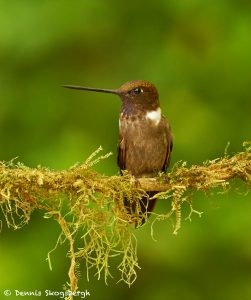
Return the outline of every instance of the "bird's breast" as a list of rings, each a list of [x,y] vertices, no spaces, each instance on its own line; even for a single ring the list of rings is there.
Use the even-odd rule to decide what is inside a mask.
[[[122,114],[120,116],[120,135],[123,141],[123,145],[125,153],[125,164],[126,170],[130,171],[135,176],[150,176],[154,173],[162,170],[165,161],[168,143],[166,132],[166,128],[167,124],[165,119],[161,116],[161,112],[154,113],[150,113],[133,116],[126,116]]]
[[[123,112],[121,112],[119,120],[119,128],[122,129],[132,129],[132,128],[141,130],[146,127],[156,127],[157,130],[162,118],[161,110],[162,109],[158,108],[156,110],[152,110],[144,112],[141,112],[137,114],[127,114]]]

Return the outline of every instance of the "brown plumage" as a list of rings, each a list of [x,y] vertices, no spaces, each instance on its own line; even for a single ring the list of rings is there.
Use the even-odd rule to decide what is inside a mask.
[[[161,113],[159,106],[159,102],[157,89],[149,82],[140,80],[127,83],[120,88],[121,92],[120,96],[122,100],[122,107],[120,117],[120,135],[118,149],[118,164],[121,170],[128,170],[131,174],[137,178],[144,177],[151,177],[156,176],[158,172],[166,172],[170,159],[172,147],[172,139],[170,127],[166,119]],[[130,213],[139,212],[140,215],[135,217],[140,221],[136,221],[136,226],[143,225],[153,209],[155,205],[156,199],[148,200],[152,197],[159,191],[154,192],[148,192],[148,197],[143,197],[140,201],[140,210],[136,209],[137,203],[133,200],[125,199],[125,205]]]
[[[161,113],[158,92],[155,86],[150,82],[143,80],[136,80],[125,83],[118,89],[114,90],[90,88],[77,86],[64,86],[69,88],[116,94],[122,99],[122,106],[119,121],[118,165],[121,171],[126,170],[130,172],[136,179],[142,177],[153,177],[159,172],[166,172],[170,159],[172,148],[172,138],[170,126],[165,118]],[[154,192],[148,192],[148,197],[143,197],[138,204],[137,199],[125,199],[124,203],[129,213],[135,216],[135,225],[139,226],[143,225],[149,216],[153,209],[156,201],[156,199],[148,200],[155,195],[158,191]]]

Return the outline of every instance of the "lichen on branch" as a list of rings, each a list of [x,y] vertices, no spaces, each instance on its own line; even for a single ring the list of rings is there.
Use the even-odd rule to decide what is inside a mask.
[[[134,232],[134,226],[139,210],[134,215],[128,214],[123,204],[124,198],[133,199],[139,199],[149,191],[160,191],[153,197],[168,199],[171,204],[171,210],[159,215],[155,213],[151,218],[153,222],[165,219],[173,215],[177,218],[174,233],[179,230],[181,222],[181,208],[184,202],[190,204],[191,214],[197,211],[192,208],[192,197],[187,197],[189,193],[199,190],[208,191],[219,188],[225,192],[233,179],[241,179],[246,185],[247,189],[250,189],[251,179],[251,143],[245,142],[243,151],[231,156],[225,154],[223,157],[197,165],[188,167],[182,162],[175,164],[168,174],[160,174],[155,178],[142,178],[136,180],[126,172],[121,176],[107,176],[96,173],[91,167],[110,155],[99,156],[100,148],[96,151],[82,164],[78,164],[66,170],[60,171],[54,171],[44,167],[30,168],[15,162],[0,162],[0,206],[8,226],[17,229],[29,222],[32,212],[36,209],[41,210],[46,218],[54,218],[60,226],[62,231],[56,244],[67,241],[69,245],[69,257],[71,261],[69,271],[69,287],[72,291],[76,291],[78,282],[76,266],[83,260],[87,268],[87,275],[89,279],[89,271],[95,267],[98,278],[104,276],[105,282],[112,273],[110,266],[112,260],[118,261],[118,268],[121,273],[121,279],[129,285],[133,283],[137,276],[136,272],[139,267],[137,256],[137,242]],[[74,245],[78,240],[78,248]]]

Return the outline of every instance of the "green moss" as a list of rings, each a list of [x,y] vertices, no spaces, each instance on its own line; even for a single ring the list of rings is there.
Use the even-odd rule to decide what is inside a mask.
[[[84,163],[63,171],[54,171],[41,167],[32,169],[14,161],[8,163],[0,162],[0,205],[8,226],[17,229],[28,223],[34,209],[39,209],[44,212],[45,218],[54,218],[61,228],[61,233],[56,244],[68,242],[69,246],[69,256],[71,263],[69,271],[70,287],[72,291],[77,291],[77,266],[81,271],[81,264],[83,260],[87,268],[87,275],[89,279],[89,269],[95,268],[98,278],[103,277],[106,282],[112,275],[113,271],[110,267],[110,263],[115,257],[118,262],[117,268],[121,273],[120,279],[129,285],[133,283],[137,277],[136,271],[139,267],[137,255],[137,242],[134,232],[135,219],[140,212],[138,211],[133,215],[128,214],[122,202],[125,196],[129,199],[139,198],[148,191],[160,191],[154,198],[164,198],[171,203],[171,210],[160,215],[154,213],[152,217],[152,231],[154,222],[167,219],[174,214],[176,221],[174,231],[175,235],[181,227],[181,206],[187,202],[191,209],[188,219],[194,213],[200,213],[193,209],[192,202],[192,193],[196,190],[211,191],[217,187],[216,191],[227,191],[230,181],[236,178],[242,179],[248,189],[250,189],[251,177],[251,143],[244,143],[244,150],[230,157],[226,154],[221,158],[206,162],[202,165],[187,167],[185,163],[179,163],[175,165],[168,175],[161,174],[156,178],[143,178],[136,181],[126,171],[123,176],[116,176],[108,177],[97,173],[90,168],[110,155],[98,156],[101,148],[94,152]],[[66,197],[66,206],[62,199]],[[48,258],[50,264],[50,252]]]

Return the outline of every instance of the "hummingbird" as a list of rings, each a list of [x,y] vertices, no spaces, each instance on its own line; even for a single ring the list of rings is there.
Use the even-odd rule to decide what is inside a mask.
[[[136,179],[143,177],[154,177],[160,172],[166,172],[168,166],[169,166],[172,148],[173,146],[171,128],[166,118],[162,115],[157,88],[151,82],[144,80],[134,80],[124,83],[119,89],[104,89],[87,87],[70,85],[64,85],[65,88],[80,90],[114,94],[120,97],[122,105],[119,117],[119,137],[117,162],[122,174],[125,169]],[[159,191],[148,191],[147,196],[143,196],[141,200],[137,199],[124,199],[124,205],[130,215],[135,216],[135,227],[141,227],[147,220],[154,208],[156,199],[150,199]]]

